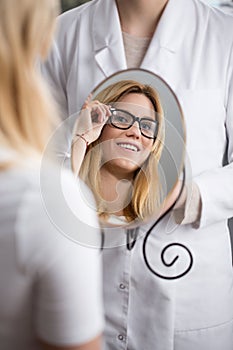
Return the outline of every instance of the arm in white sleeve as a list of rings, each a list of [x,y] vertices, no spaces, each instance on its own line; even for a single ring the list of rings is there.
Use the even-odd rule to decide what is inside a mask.
[[[232,53],[229,61],[228,76],[228,88],[226,92],[226,107],[225,105],[226,113],[225,125],[226,133],[227,159],[228,165],[205,172],[194,178],[194,180],[199,189],[201,198],[202,205],[199,228],[222,220],[225,220],[233,216],[233,53]]]
[[[45,79],[56,102],[59,110],[60,115],[63,120],[69,116],[68,105],[67,101],[66,88],[66,76],[64,66],[64,64],[60,55],[60,51],[58,47],[58,43],[54,40],[47,60],[40,65],[41,70],[42,74]]]
[[[102,296],[100,292],[101,288],[101,264],[100,255],[97,249],[79,246],[77,243],[70,242],[69,248],[64,247],[64,251],[47,270],[45,270],[39,278],[37,283],[35,309],[35,325],[38,338],[50,344],[60,345],[78,345],[89,342],[101,334],[103,327]]]
[[[55,180],[56,172],[46,173],[48,178],[48,186],[40,189],[42,193],[46,188],[48,192],[43,204],[41,194],[37,191],[28,189],[18,218],[17,246],[19,266],[26,275],[30,276],[35,285],[33,289],[34,291],[32,311],[34,331],[37,337],[43,342],[57,346],[75,346],[92,341],[103,332],[102,279],[101,255],[98,244],[100,237],[97,218],[94,211],[90,209],[76,189],[77,185],[70,174],[64,173],[60,190],[56,187]],[[89,191],[84,199],[93,201]],[[89,236],[89,242],[84,240]]]

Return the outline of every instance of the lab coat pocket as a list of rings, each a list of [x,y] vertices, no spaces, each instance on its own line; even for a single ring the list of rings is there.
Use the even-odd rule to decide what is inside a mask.
[[[233,318],[233,294],[232,285],[233,281],[229,235],[226,223],[222,222],[211,225],[198,230],[183,228],[183,235],[188,243],[194,259],[192,270],[183,278],[176,281],[176,308],[175,329],[177,333],[181,332],[194,332],[200,330],[205,330],[229,323]]]
[[[211,327],[195,330],[179,331],[175,332],[174,341],[174,350],[188,350],[186,349],[193,350],[232,350],[233,338],[233,319],[231,321]]]
[[[221,166],[222,159],[225,147],[226,138],[225,129],[225,111],[223,95],[221,89],[193,90],[187,90],[181,89],[177,91],[177,93],[179,99],[183,110],[187,133],[187,152],[188,156],[191,160],[193,172],[197,174],[203,171],[214,168],[217,166]]]

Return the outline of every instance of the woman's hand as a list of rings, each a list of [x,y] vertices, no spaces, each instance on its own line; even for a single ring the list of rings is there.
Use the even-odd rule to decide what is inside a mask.
[[[184,211],[187,195],[187,190],[185,185],[183,188],[183,190],[182,187],[182,181],[178,180],[172,191],[169,195],[165,200],[163,204],[163,207],[160,215],[162,215],[175,204],[174,208],[173,208],[176,212],[176,210],[180,210]],[[181,188],[182,190],[182,192],[181,194]]]
[[[86,141],[88,145],[98,139],[105,124],[108,118],[111,114],[110,107],[97,101],[98,100],[91,101],[91,94],[85,102],[79,115],[75,126],[74,133],[74,140],[76,136],[81,137]]]
[[[96,100],[91,102],[91,94],[85,102],[81,111],[77,119],[74,129],[72,146],[71,151],[71,163],[72,169],[75,175],[78,176],[81,166],[85,156],[86,151],[86,147],[91,143],[98,139],[105,124],[108,118],[111,114],[109,106],[103,104]]]

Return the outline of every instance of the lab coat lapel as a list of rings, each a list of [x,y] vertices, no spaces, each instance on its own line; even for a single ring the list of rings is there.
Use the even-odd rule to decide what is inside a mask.
[[[117,8],[114,0],[100,0],[97,4],[95,12],[93,15],[93,43],[95,59],[99,68],[100,68],[106,77],[120,70],[127,68],[124,48],[120,24]]]
[[[173,87],[177,81],[176,62],[179,57],[178,53],[182,43],[183,39],[187,34],[187,30],[190,26],[190,24],[185,23],[187,17],[187,11],[190,11],[191,1],[189,0],[169,0],[161,17],[146,54],[140,67],[151,70],[165,79]]]

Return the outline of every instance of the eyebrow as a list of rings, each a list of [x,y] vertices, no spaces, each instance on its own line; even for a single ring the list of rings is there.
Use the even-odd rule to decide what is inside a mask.
[[[135,114],[127,109],[123,108],[120,108],[114,107],[114,104],[111,104],[111,106],[110,111],[111,109],[115,110],[124,111],[132,115],[141,119],[143,118],[148,119],[154,121],[158,121],[157,117],[156,116],[157,112],[151,109],[151,111],[153,111],[154,120],[152,116],[145,115],[139,116]]]

